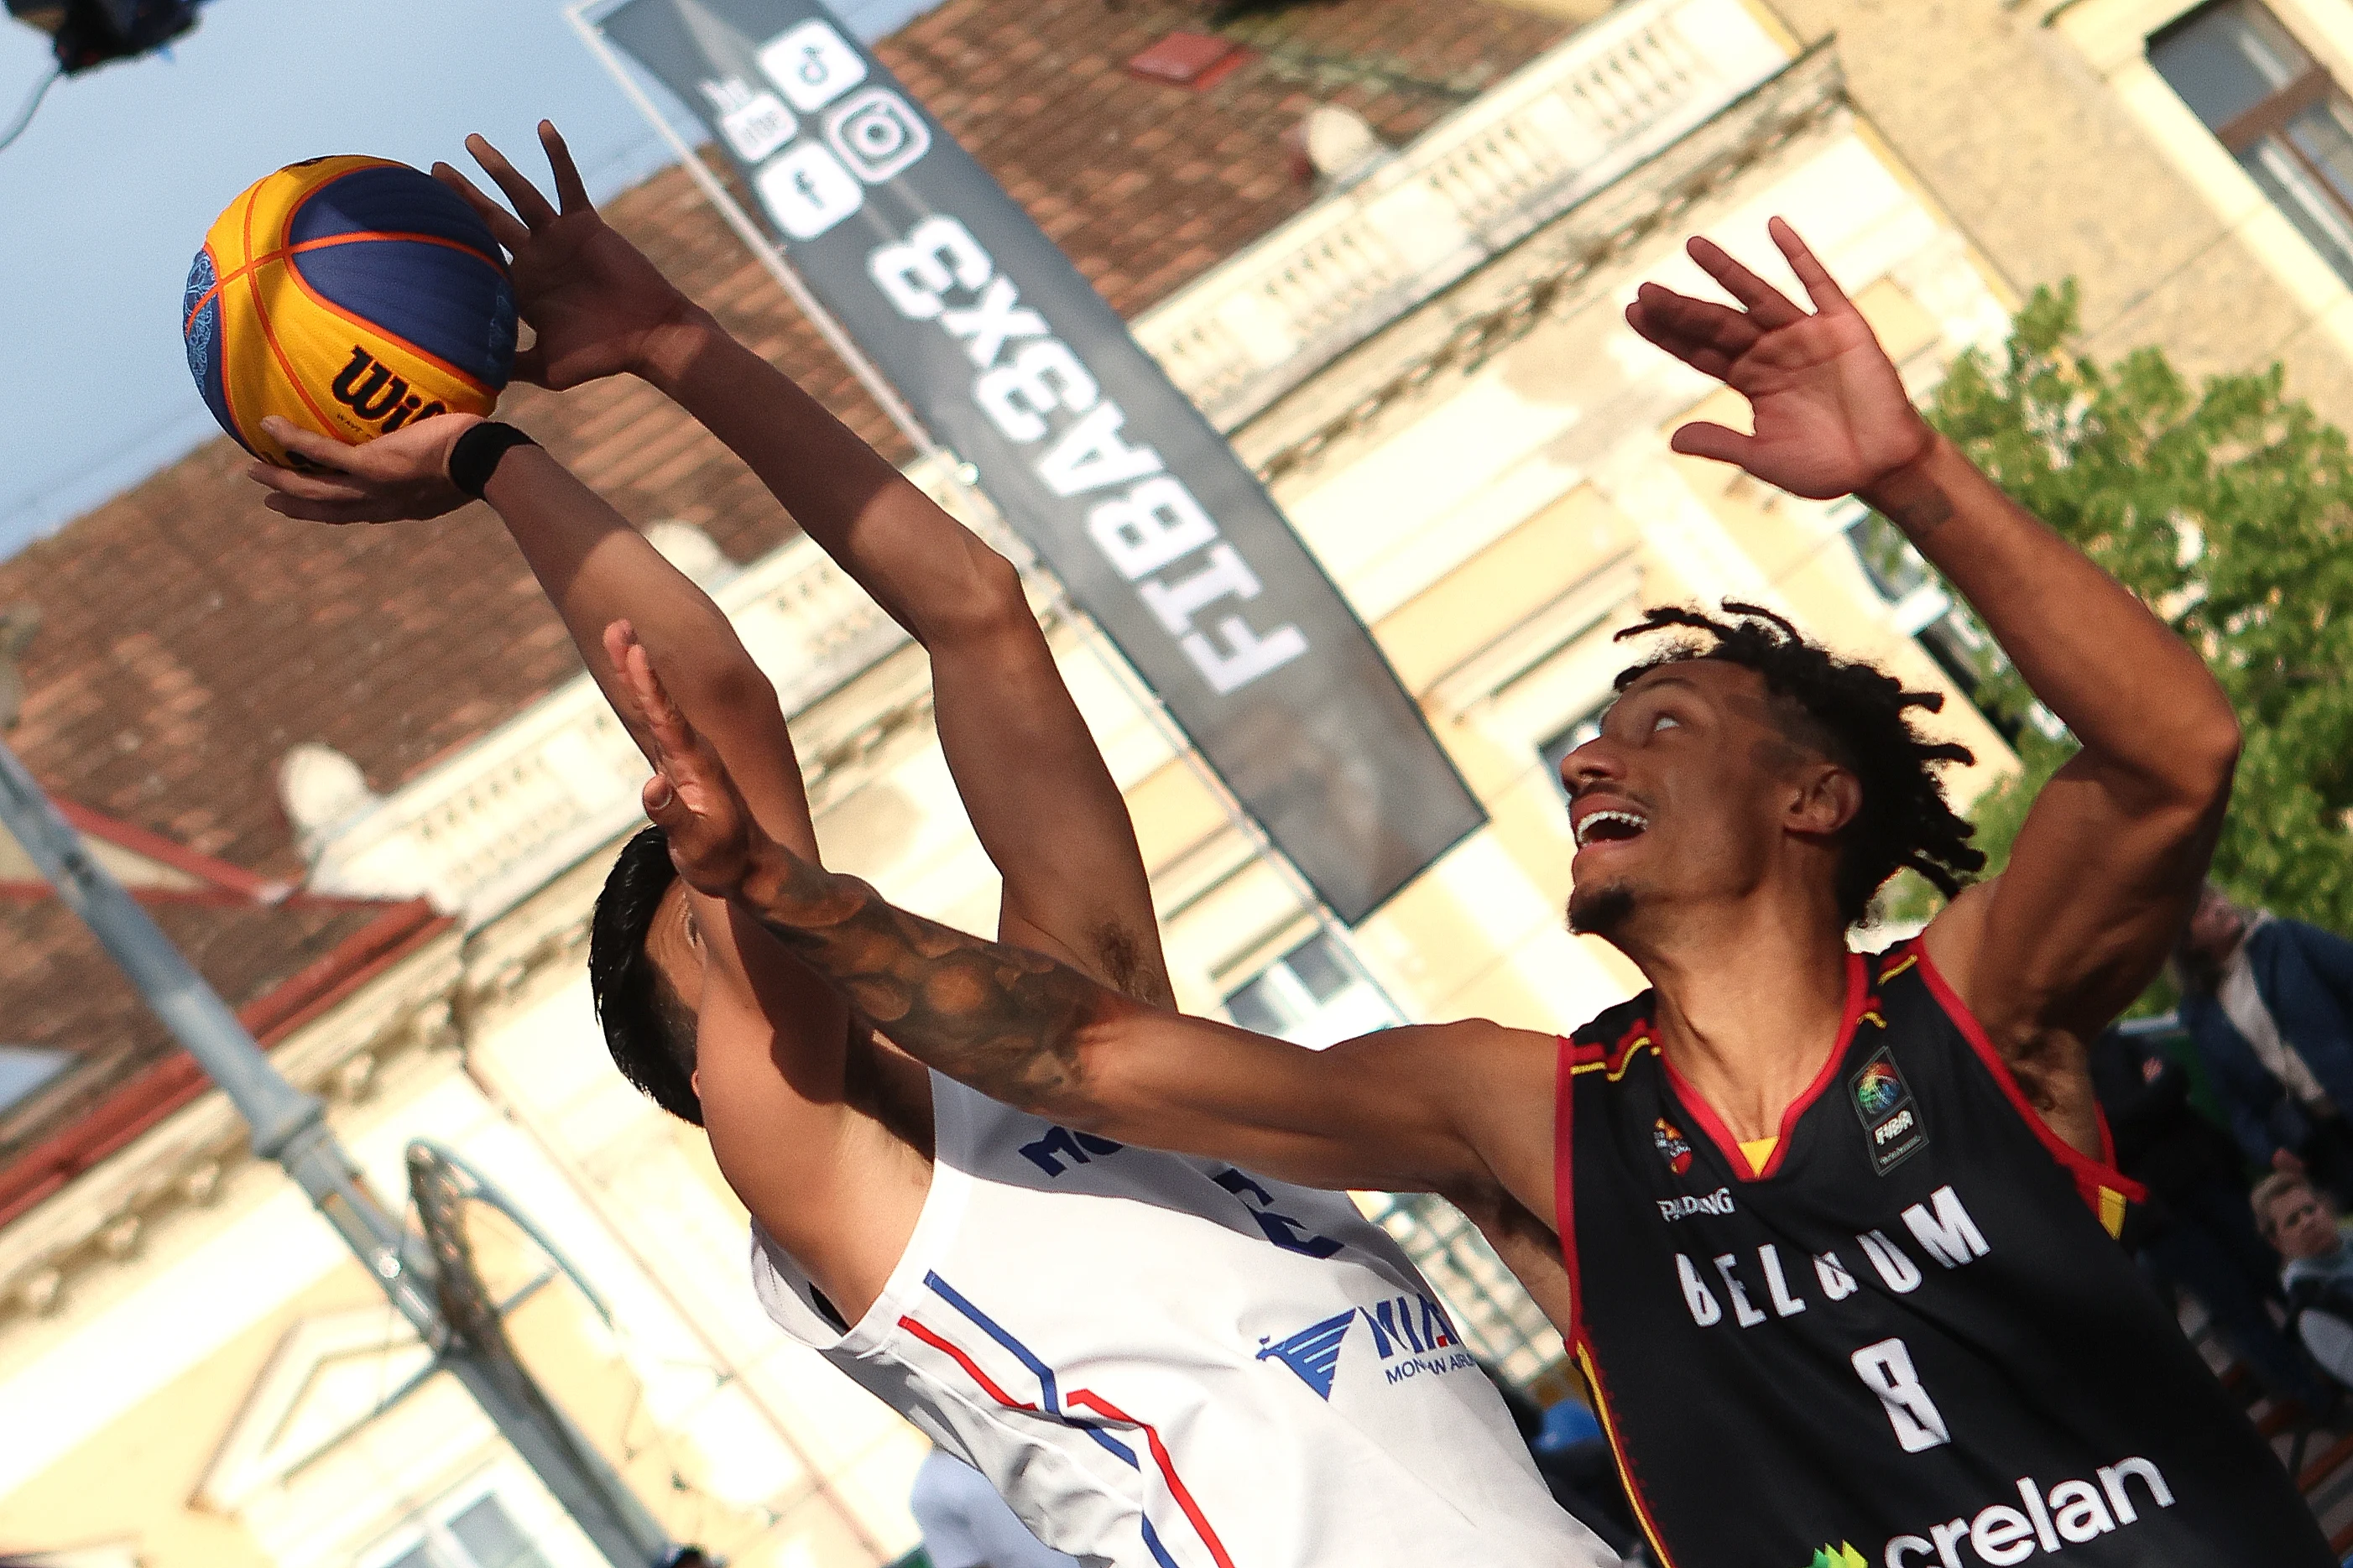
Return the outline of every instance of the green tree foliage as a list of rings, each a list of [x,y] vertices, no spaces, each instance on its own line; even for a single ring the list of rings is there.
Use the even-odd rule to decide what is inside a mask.
[[[2004,356],[1964,355],[1936,390],[1926,416],[2007,490],[2142,598],[2204,654],[2240,716],[2245,741],[2227,825],[2214,861],[2214,879],[2239,899],[2337,931],[2353,931],[2353,455],[2343,434],[2284,395],[2282,370],[2213,377],[2195,389],[2152,347],[2103,368],[2074,349],[2078,304],[2073,282],[2056,292],[2041,289],[2016,320]],[[1976,803],[1978,841],[2000,868],[2035,792],[2075,748],[2021,722],[2017,742],[2025,772]],[[1999,657],[1980,659],[1980,700],[2016,722],[2030,715],[2031,699]]]

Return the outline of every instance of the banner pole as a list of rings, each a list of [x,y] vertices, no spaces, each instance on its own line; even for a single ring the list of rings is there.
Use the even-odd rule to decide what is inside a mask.
[[[749,248],[921,458],[935,466],[967,524],[1047,588],[1047,609],[1076,620],[1090,655],[1138,705],[1155,729],[1219,803],[1230,826],[1240,832],[1261,860],[1271,865],[1323,934],[1335,945],[1356,979],[1372,990],[1397,1024],[1412,1021],[1388,987],[1365,962],[1350,931],[1226,785],[1161,700],[1123,658],[1114,658],[1103,630],[1072,599],[1065,585],[999,518],[992,502],[983,507],[954,454],[940,447],[892,386],[808,288],[786,258],[670,122],[605,38],[589,14],[605,8],[605,0],[577,0],[565,8],[567,19],[640,113],[671,148],[711,205]]]

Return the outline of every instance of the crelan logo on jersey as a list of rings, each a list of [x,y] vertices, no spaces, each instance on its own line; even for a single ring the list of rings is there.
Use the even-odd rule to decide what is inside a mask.
[[[1693,1162],[1692,1148],[1681,1131],[1662,1117],[1655,1120],[1653,1133],[1654,1144],[1675,1175],[1688,1173]]]
[[[1261,1341],[1256,1360],[1278,1359],[1321,1397],[1329,1400],[1344,1346],[1353,1324],[1360,1314],[1370,1329],[1386,1384],[1394,1384],[1425,1373],[1440,1374],[1475,1367],[1475,1359],[1460,1346],[1460,1337],[1438,1302],[1418,1293],[1384,1300],[1372,1308],[1355,1308],[1319,1321],[1279,1342]]]
[[[1867,1560],[1850,1544],[1841,1542],[1836,1549],[1826,1545],[1817,1551],[1807,1568],[1870,1568]]]
[[[1932,1525],[1922,1533],[1895,1535],[1884,1547],[1883,1568],[1971,1568],[1979,1563],[2009,1568],[2040,1552],[2056,1554],[2138,1521],[2145,1508],[2157,1511],[2174,1506],[2176,1497],[2157,1465],[2145,1458],[2128,1457],[2095,1469],[2094,1479],[2066,1479],[2045,1488],[2028,1477],[2016,1479],[2016,1508],[2006,1502],[1991,1504],[1968,1516]],[[2138,1482],[2142,1494],[2136,1498],[2130,1483]]]

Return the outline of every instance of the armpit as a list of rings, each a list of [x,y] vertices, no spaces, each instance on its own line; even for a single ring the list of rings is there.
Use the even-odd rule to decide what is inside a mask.
[[[1165,1008],[1174,1005],[1173,990],[1155,951],[1150,952],[1131,928],[1118,921],[1105,921],[1098,924],[1090,936],[1089,947],[1103,982],[1130,998],[1151,1006]]]

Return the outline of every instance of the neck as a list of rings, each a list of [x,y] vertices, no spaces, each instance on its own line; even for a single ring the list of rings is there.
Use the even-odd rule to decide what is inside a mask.
[[[1658,911],[1656,940],[1620,943],[1657,993],[1653,1026],[1662,1053],[1739,1140],[1755,1140],[1777,1133],[1785,1109],[1812,1084],[1839,1041],[1847,999],[1848,956],[1842,923],[1828,900],[1778,898],[1760,895],[1722,905]]]

